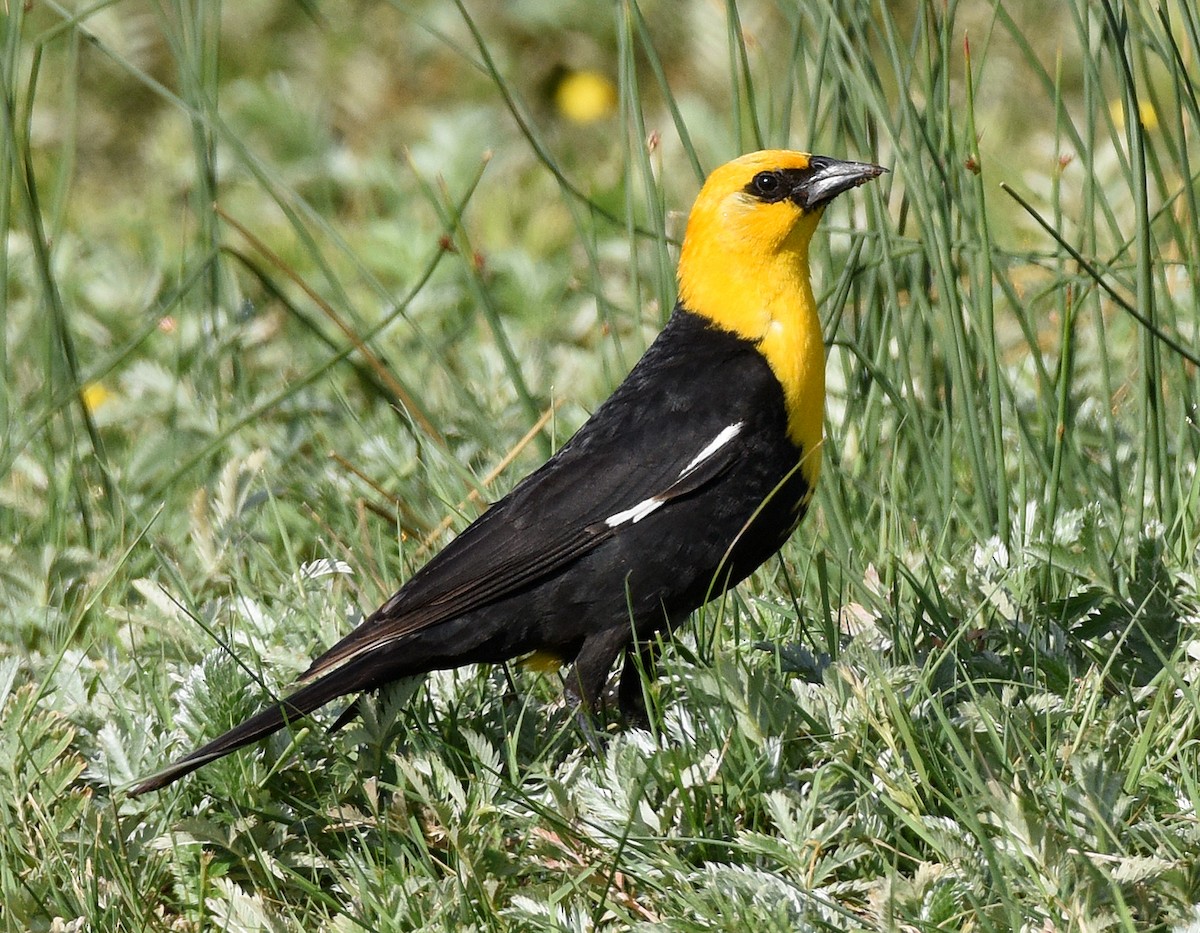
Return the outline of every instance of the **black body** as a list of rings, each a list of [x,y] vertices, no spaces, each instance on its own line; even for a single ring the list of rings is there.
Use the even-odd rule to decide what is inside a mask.
[[[137,794],[162,786],[205,763],[264,736],[337,697],[375,688],[405,676],[476,662],[499,662],[536,651],[547,652],[575,665],[568,685],[587,706],[595,706],[615,659],[642,638],[679,624],[696,608],[743,579],[779,548],[800,520],[810,492],[799,468],[802,453],[789,439],[783,389],[754,344],[678,307],[667,325],[621,385],[553,458],[526,478],[455,539],[361,625],[312,664],[299,690],[135,788]],[[638,520],[606,521],[652,498],[662,502]],[[689,470],[696,458],[727,428],[741,424],[735,436]]]

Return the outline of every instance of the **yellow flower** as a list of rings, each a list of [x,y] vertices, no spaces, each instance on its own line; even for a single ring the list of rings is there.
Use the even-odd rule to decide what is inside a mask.
[[[1159,124],[1157,113],[1152,103],[1147,100],[1141,100],[1139,104],[1139,121],[1144,130],[1155,130]],[[1115,99],[1110,102],[1110,114],[1117,129],[1124,129],[1124,108],[1122,99]]]
[[[604,75],[589,69],[567,73],[559,83],[554,96],[555,104],[560,114],[570,121],[581,124],[589,124],[609,116],[615,111],[617,104],[617,91],[612,82]]]
[[[82,400],[85,407],[89,412],[94,412],[113,397],[113,393],[102,384],[98,382],[92,382],[82,388]]]

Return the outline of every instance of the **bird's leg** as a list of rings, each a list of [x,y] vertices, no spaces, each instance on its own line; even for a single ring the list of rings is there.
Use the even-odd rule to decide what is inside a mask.
[[[603,738],[595,723],[595,710],[593,705],[587,701],[579,686],[576,667],[567,677],[565,686],[566,702],[574,708],[573,716],[577,729],[593,755],[600,756],[604,749]]]
[[[596,728],[593,716],[600,706],[601,694],[607,680],[608,673],[616,659],[631,637],[630,631],[623,626],[599,632],[585,639],[566,681],[565,691],[569,702],[576,704],[575,719],[585,740],[593,752],[598,755],[604,750],[600,735]]]
[[[604,736],[596,727],[593,714],[581,704],[576,706],[574,717],[577,729],[591,752],[597,757],[601,756],[605,748]]]
[[[618,685],[618,706],[625,724],[640,728],[648,727],[649,721],[641,673],[645,671],[651,680],[654,676],[654,670],[659,642],[655,640],[648,640],[626,647],[624,662]]]

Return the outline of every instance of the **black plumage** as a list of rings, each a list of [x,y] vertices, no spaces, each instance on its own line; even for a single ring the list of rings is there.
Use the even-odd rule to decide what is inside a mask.
[[[809,280],[807,246],[826,203],[884,172],[882,167],[778,149],[744,155],[712,172],[693,206],[679,262],[681,306],[629,375],[559,452],[477,520],[356,629],[314,662],[293,693],[134,788],[133,793],[149,792],[336,699],[427,671],[543,653],[573,664],[567,688],[586,708],[596,706],[611,666],[624,651],[628,655],[618,697],[628,713],[642,697],[632,654],[653,635],[679,625],[690,612],[742,580],[781,546],[802,516],[818,472],[824,387],[821,329]]]
[[[780,383],[753,343],[679,307],[660,334],[617,390],[555,455],[476,520],[365,621],[312,664],[293,693],[134,788],[134,794],[156,789],[216,758],[259,739],[340,696],[370,690],[405,676],[471,663],[503,661],[539,650],[574,664],[568,685],[584,704],[594,707],[615,659],[639,640],[679,624],[696,608],[742,580],[780,547],[802,516],[809,491],[799,467],[803,454],[788,438],[786,405]],[[641,504],[659,503],[639,520],[608,521]],[[709,455],[691,465],[724,431],[733,435]],[[632,698],[628,683],[622,683],[622,697]]]

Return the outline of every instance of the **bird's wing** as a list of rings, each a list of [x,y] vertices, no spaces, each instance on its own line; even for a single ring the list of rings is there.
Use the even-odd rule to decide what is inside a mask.
[[[592,443],[582,434],[485,513],[421,569],[411,580],[355,630],[313,662],[301,680],[319,678],[350,660],[426,628],[492,603],[548,577],[630,525],[711,483],[729,469],[743,453],[736,440],[743,423],[736,422],[708,434],[697,434],[694,424],[678,428],[685,438],[657,437],[651,445]],[[629,451],[653,451],[655,456],[630,462]],[[661,421],[653,427],[660,435],[664,430]]]
[[[693,453],[655,463],[618,463],[597,452],[614,448],[605,443],[592,450],[567,448],[515,488],[426,565],[383,607],[315,662],[301,679],[308,682],[291,694],[137,785],[129,792],[136,796],[162,787],[208,763],[273,732],[349,691],[336,669],[399,638],[499,599],[554,572],[621,530],[713,482],[735,465],[744,448],[734,442],[741,423],[727,427]],[[579,458],[587,456],[595,470],[583,469]]]

